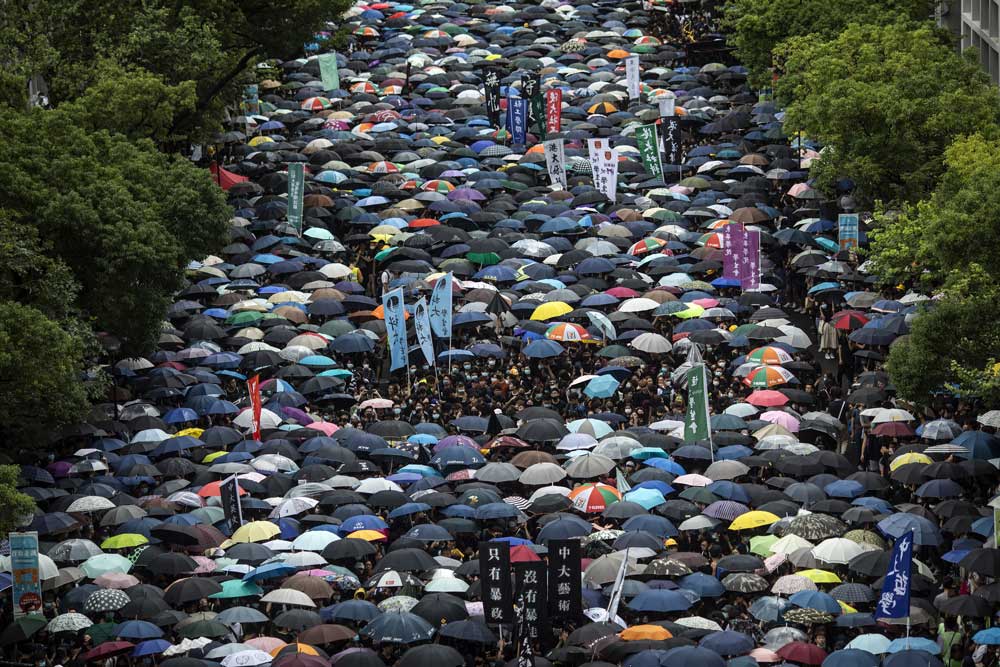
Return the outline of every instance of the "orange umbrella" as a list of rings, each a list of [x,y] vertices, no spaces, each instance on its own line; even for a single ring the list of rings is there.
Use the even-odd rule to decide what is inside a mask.
[[[652,640],[657,641],[672,638],[673,635],[665,628],[655,625],[638,625],[627,628],[618,634],[620,638],[627,641],[646,640]]]
[[[372,315],[377,319],[384,320],[384,305],[379,305],[372,311]],[[404,310],[404,320],[408,320],[411,316],[409,312]]]

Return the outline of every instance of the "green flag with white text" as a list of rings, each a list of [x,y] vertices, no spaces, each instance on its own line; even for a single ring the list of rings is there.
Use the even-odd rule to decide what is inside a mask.
[[[286,215],[288,223],[295,229],[300,237],[302,232],[303,218],[304,180],[304,165],[301,163],[291,163],[288,167],[288,190]]]
[[[340,89],[339,70],[336,53],[326,53],[318,56],[321,78],[323,85],[325,91]]]
[[[656,124],[640,125],[635,129],[635,136],[638,149],[645,168],[648,173],[655,178],[663,179],[663,174],[662,163],[660,155]]]
[[[684,441],[689,442],[710,440],[710,424],[706,370],[704,364],[698,364],[687,371],[686,376],[688,392],[687,403],[687,411],[685,416]]]

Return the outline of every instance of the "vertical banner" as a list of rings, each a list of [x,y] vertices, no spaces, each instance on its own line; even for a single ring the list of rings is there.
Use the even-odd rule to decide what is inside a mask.
[[[480,542],[479,553],[481,588],[481,595],[484,606],[484,615],[487,623],[510,623],[513,619],[513,599],[510,553],[510,545],[506,542]]]
[[[842,251],[856,250],[859,245],[859,214],[843,213],[838,216],[839,244],[839,249]]]
[[[616,201],[616,194],[618,178],[618,167],[619,165],[617,149],[607,149],[601,152],[599,162],[599,168],[602,173],[603,194],[613,203]]]
[[[12,580],[13,613],[15,618],[42,610],[41,584],[39,565],[38,532],[34,531],[9,533],[9,537]]]
[[[237,478],[235,474],[220,482],[220,498],[226,519],[233,530],[243,525],[243,520],[242,507],[239,498],[242,491]]]
[[[612,588],[607,609],[607,622],[613,623],[618,610],[623,592],[625,578],[629,563],[629,548],[626,547],[621,563],[614,582]]]
[[[563,190],[567,189],[567,177],[566,172],[564,139],[560,139],[543,142],[543,146],[547,170],[553,189],[559,190]]]
[[[391,356],[390,372],[407,366],[408,360],[408,352],[406,338],[405,312],[402,288],[397,288],[382,295],[383,311],[386,325],[388,342]]]
[[[532,642],[547,639],[550,635],[548,624],[547,584],[545,563],[540,561],[514,564],[514,569],[516,588],[527,625],[527,631]]]
[[[640,80],[640,65],[639,56],[630,56],[625,59],[626,73],[626,85],[629,98],[631,100],[639,98],[641,93]]]
[[[498,72],[494,69],[490,69],[485,73],[484,86],[485,102],[487,113],[491,126],[499,128],[500,124],[500,77]]]
[[[339,67],[336,53],[326,53],[318,56],[321,79],[323,87],[326,91],[340,89]]]
[[[303,223],[304,179],[304,164],[300,163],[291,163],[288,167],[288,190],[286,218],[290,225],[295,228],[298,235],[301,236]]]
[[[253,437],[256,441],[261,441],[261,419],[262,405],[259,382],[259,375],[255,375],[247,379],[247,386],[251,409],[251,418]]]
[[[452,335],[453,274],[449,272],[446,276],[440,277],[435,284],[431,295],[429,307],[430,313],[430,323],[434,334],[440,338],[446,337],[450,339]]]
[[[527,141],[528,110],[529,106],[527,99],[522,98],[508,97],[508,115],[510,122],[510,130],[512,137],[512,144],[517,145],[524,146]]]
[[[544,131],[543,119],[544,112],[542,103],[540,78],[538,72],[534,72],[521,77],[521,95],[528,103],[526,124],[528,128],[537,127],[541,133]]]
[[[908,617],[910,612],[911,569],[913,550],[913,533],[909,532],[898,538],[893,546],[891,557],[875,612],[876,618],[899,618]]]
[[[709,409],[706,371],[705,364],[699,364],[686,371],[686,382],[688,392],[684,431],[684,442],[690,442],[708,440],[711,449]]]
[[[545,106],[546,128],[546,133],[555,133],[561,131],[561,112],[562,98],[563,94],[561,89],[553,88],[545,92]]]
[[[674,117],[676,114],[676,98],[671,94],[658,97],[657,100],[659,115],[662,118]]]
[[[417,341],[421,351],[428,365],[435,365],[434,351],[428,306],[426,298],[422,297],[415,303],[414,316],[414,325]]]
[[[534,667],[534,655],[531,632],[532,627],[528,617],[528,609],[526,605],[526,596],[523,594],[518,597],[516,608],[514,631],[514,644],[517,652],[516,667]]]
[[[663,122],[664,128],[664,148],[665,154],[670,164],[675,165],[680,165],[682,161],[682,148],[679,122],[676,116],[665,117]]]
[[[760,288],[760,233],[754,230],[747,230],[740,224],[732,224],[724,228],[723,235],[724,242],[723,253],[723,277],[739,281],[741,289],[746,290]]]
[[[994,523],[994,544],[995,548],[1000,548],[1000,509],[994,509],[993,517]]]
[[[548,599],[550,610],[550,618],[566,619],[574,622],[582,616],[582,572],[581,568],[582,548],[579,539],[558,539],[548,541]]]
[[[640,125],[636,128],[635,135],[637,146],[645,168],[648,173],[655,178],[663,179],[663,171],[657,129],[656,124]]]

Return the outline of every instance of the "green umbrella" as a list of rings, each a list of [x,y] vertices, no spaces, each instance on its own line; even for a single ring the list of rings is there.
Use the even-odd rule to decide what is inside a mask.
[[[87,632],[91,637],[95,646],[100,644],[113,638],[113,632],[117,624],[112,622],[103,622],[105,623],[96,624],[87,629]]]
[[[211,599],[226,599],[255,596],[263,594],[263,589],[252,582],[237,580],[222,581],[222,590],[209,596]]]
[[[179,635],[183,638],[188,638],[192,639],[201,637],[216,638],[224,637],[229,633],[229,629],[221,623],[213,621],[201,620],[189,624],[185,626],[179,631]]]
[[[0,636],[0,645],[8,645],[25,641],[47,625],[48,621],[42,614],[30,614],[21,617],[9,625],[7,627]]]

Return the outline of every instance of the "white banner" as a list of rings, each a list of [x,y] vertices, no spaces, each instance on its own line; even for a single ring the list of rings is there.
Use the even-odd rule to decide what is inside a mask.
[[[615,202],[618,176],[618,151],[609,147],[598,152],[597,160],[591,164],[595,174],[595,187],[607,197],[611,202]]]
[[[626,69],[626,80],[629,99],[639,99],[641,90],[640,87],[640,67],[639,56],[631,56],[625,59]]]
[[[660,117],[673,117],[676,112],[675,105],[676,107],[676,98],[672,95],[665,95],[656,99],[659,107],[659,113]]]
[[[551,184],[553,189],[560,190],[567,189],[567,178],[565,160],[565,148],[563,139],[557,139],[543,142],[543,146],[547,169]]]

